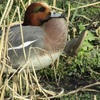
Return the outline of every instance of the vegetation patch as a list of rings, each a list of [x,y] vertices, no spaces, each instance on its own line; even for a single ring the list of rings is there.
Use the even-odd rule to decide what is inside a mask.
[[[100,1],[98,0],[42,0],[44,1],[51,5],[52,8],[57,10],[61,12],[66,9],[66,16],[71,15],[69,16],[68,37],[68,41],[73,39],[73,38],[77,39],[79,37],[83,30],[84,30],[89,26],[89,28],[89,29],[85,31],[87,34],[84,41],[81,46],[81,47],[76,54],[77,55],[70,56],[64,51],[63,53],[57,60],[53,65],[51,65],[47,68],[37,71],[33,70],[31,73],[29,69],[25,70],[18,70],[11,74],[7,73],[3,73],[4,66],[1,70],[0,68],[0,100],[31,100],[45,100],[43,99],[52,100],[90,100],[94,99],[95,100],[99,100],[100,98],[100,45],[100,15],[99,17],[96,15],[100,14]],[[36,1],[40,1],[38,0],[0,0],[0,29],[2,29],[5,33],[5,29],[10,27],[8,26],[13,25],[14,25],[18,24],[20,20],[24,21],[23,20],[24,13],[27,7],[30,3]],[[0,63],[3,63],[3,66],[7,65],[6,64],[5,60],[7,42],[6,41],[7,37],[3,36],[3,33],[2,35],[2,39],[0,36],[0,60],[2,55],[5,59],[4,60],[0,61]],[[90,26],[89,25],[92,20],[93,22]],[[96,19],[93,21],[94,18]]]

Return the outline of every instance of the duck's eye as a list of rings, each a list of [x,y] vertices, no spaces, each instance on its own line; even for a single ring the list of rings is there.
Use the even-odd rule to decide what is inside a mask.
[[[44,12],[45,10],[45,8],[43,7],[38,7],[36,8],[35,8],[33,12],[35,13],[40,12]]]
[[[40,12],[44,12],[45,10],[44,6],[43,8],[42,6],[39,10]]]

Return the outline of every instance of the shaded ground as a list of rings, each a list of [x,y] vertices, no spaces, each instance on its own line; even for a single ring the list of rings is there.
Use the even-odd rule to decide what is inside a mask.
[[[100,82],[100,80],[87,79],[85,78],[86,79],[81,79],[73,77],[68,76],[64,76],[64,79],[60,80],[59,85],[58,85],[54,82],[48,82],[48,80],[43,79],[42,81],[40,78],[40,84],[43,85],[44,88],[49,88],[50,85],[51,90],[54,89],[54,90],[63,88],[66,94],[68,92],[76,89],[82,87],[92,84],[97,83],[95,82]],[[100,91],[100,85],[95,85],[97,86],[90,86],[89,90],[90,89],[94,89],[98,91]]]

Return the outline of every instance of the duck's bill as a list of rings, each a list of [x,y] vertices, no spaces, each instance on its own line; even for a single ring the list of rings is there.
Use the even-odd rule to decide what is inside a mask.
[[[61,15],[63,14],[56,13],[58,12],[51,11],[51,16],[49,17],[54,18],[63,18],[65,17]]]

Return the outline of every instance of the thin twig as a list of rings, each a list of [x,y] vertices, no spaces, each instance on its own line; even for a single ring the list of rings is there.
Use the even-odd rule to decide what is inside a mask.
[[[77,9],[89,7],[95,5],[100,4],[100,2],[94,2],[96,3],[89,4],[82,6],[78,7]],[[76,10],[76,8],[72,8],[71,10]]]
[[[0,27],[2,23],[2,22],[4,19],[6,14],[9,7],[9,5],[12,0],[8,0],[5,10],[0,21]]]

